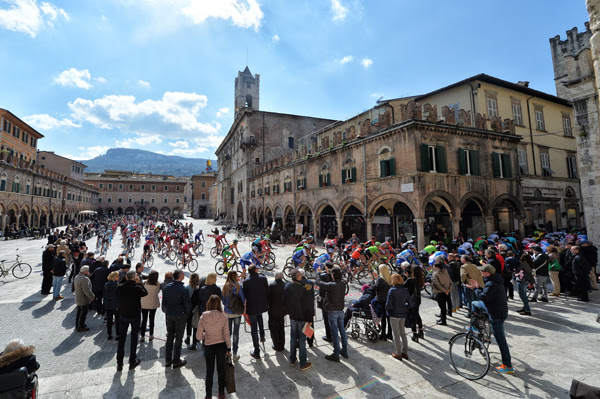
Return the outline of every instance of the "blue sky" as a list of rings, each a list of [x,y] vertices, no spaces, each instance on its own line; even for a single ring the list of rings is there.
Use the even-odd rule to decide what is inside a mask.
[[[461,1],[355,0],[49,0],[0,0],[0,107],[8,109],[44,134],[38,148],[78,159],[89,159],[116,147],[136,148],[180,156],[211,158],[233,121],[234,78],[247,64],[252,72],[261,75],[260,106],[262,110],[344,120],[374,105],[378,97],[391,98],[425,93],[482,72],[510,81],[528,80],[535,89],[555,94],[549,39],[577,26],[581,32],[588,18],[584,0],[465,0]]]

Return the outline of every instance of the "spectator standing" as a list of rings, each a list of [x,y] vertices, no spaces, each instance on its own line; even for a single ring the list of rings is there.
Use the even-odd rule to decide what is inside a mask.
[[[458,255],[452,253],[448,254],[450,272],[449,272],[452,283],[452,289],[450,293],[451,300],[452,306],[452,312],[457,312],[459,309],[460,300],[459,297],[460,273],[461,264]]]
[[[160,307],[160,302],[159,295],[160,291],[159,274],[157,270],[152,270],[149,275],[147,280],[144,286],[149,294],[141,298],[142,318],[140,342],[144,342],[147,323],[149,323],[149,341],[152,341],[154,337],[154,331],[156,310]]]
[[[136,355],[141,317],[141,298],[149,294],[146,289],[141,283],[141,280],[134,270],[130,270],[126,275],[125,280],[119,283],[117,290],[118,295],[119,329],[119,337],[117,355],[117,371],[121,371],[123,367],[124,351],[125,343],[129,326],[131,326],[129,369],[134,369],[141,363]]]
[[[84,265],[81,269],[79,274],[74,278],[75,296],[75,303],[77,307],[76,320],[76,332],[85,332],[90,330],[86,325],[85,321],[90,303],[95,299],[92,289],[92,284],[89,277],[89,267]]]
[[[474,299],[474,294],[473,289],[469,288],[470,280],[474,280],[478,282],[479,286],[483,286],[484,282],[481,273],[478,269],[476,265],[472,263],[471,255],[461,255],[461,263],[462,263],[460,272],[461,280],[464,288],[465,298],[467,305],[468,312],[467,317],[471,316],[472,309],[471,304]]]
[[[572,264],[573,272],[575,276],[576,280],[576,291],[578,296],[577,301],[589,302],[589,298],[588,293],[590,285],[589,282],[589,271],[592,267],[588,261],[582,253],[579,246],[574,246],[570,249],[573,255]]]
[[[186,338],[184,342],[188,345],[188,350],[193,351],[197,351],[197,345],[196,332],[197,326],[192,326],[192,320],[195,312],[198,311],[201,316],[202,313],[200,295],[200,290],[203,285],[199,276],[197,273],[191,273],[188,284],[186,287],[190,296],[191,306],[191,311],[188,316],[186,324]]]
[[[385,340],[393,338],[391,327],[389,324],[389,318],[385,310],[385,304],[387,300],[387,295],[390,288],[391,282],[391,278],[388,265],[382,264],[379,267],[379,276],[376,281],[374,286],[376,293],[377,297],[377,301],[381,304],[381,308],[383,309],[383,315],[381,319],[382,323],[382,328],[380,338],[380,340]]]
[[[328,322],[330,326],[333,343],[333,354],[324,356],[326,360],[340,362],[339,355],[343,356],[344,358],[348,358],[348,345],[344,322],[344,309],[346,284],[342,279],[341,269],[336,266],[331,269],[330,274],[333,281],[329,282],[321,282],[319,276],[321,275],[317,272],[317,282],[320,292],[325,291],[326,302],[323,306],[327,310],[328,318]],[[332,262],[327,262],[326,267],[332,266]],[[341,351],[340,348],[340,339],[341,341]]]
[[[117,292],[118,286],[118,277],[119,275],[117,271],[114,271],[109,274],[107,283],[105,284],[103,292],[103,307],[106,317],[108,340],[112,340],[112,335],[113,317],[115,321],[116,340],[119,341],[119,313],[117,312],[118,302],[118,296]]]
[[[413,335],[412,339],[415,343],[420,338],[424,339],[423,323],[419,311],[421,303],[421,290],[425,284],[422,268],[418,265],[411,265],[407,262],[403,262],[401,266],[405,270],[410,268],[410,272],[409,277],[405,280],[404,285],[407,288],[409,295],[414,296],[415,301],[414,302],[413,307],[408,309],[413,321],[412,330]],[[418,328],[418,334],[417,331],[417,326]]]
[[[408,315],[408,304],[410,297],[408,289],[403,286],[404,280],[400,274],[394,274],[391,276],[392,286],[389,291],[385,307],[389,315],[392,328],[395,347],[395,352],[391,354],[396,360],[408,359],[408,343],[405,328],[405,322]]]
[[[249,277],[243,283],[243,289],[246,302],[246,313],[250,317],[251,333],[254,349],[250,354],[253,358],[260,359],[260,355],[259,334],[260,336],[260,342],[265,342],[265,335],[262,314],[268,310],[268,304],[267,300],[268,290],[268,281],[265,277],[257,273],[256,265],[253,264],[248,267]]]
[[[96,310],[99,314],[104,315],[105,313],[102,304],[103,293],[105,284],[108,280],[108,276],[110,272],[108,268],[108,261],[103,261],[101,262],[95,262],[100,264],[100,267],[96,268],[92,273],[91,271],[90,279],[92,283],[92,288],[95,298]],[[91,270],[89,266],[85,265],[82,268],[86,266]]]
[[[167,321],[167,331],[166,354],[165,352],[166,361],[165,366],[168,367],[178,368],[186,364],[187,360],[181,358],[181,351],[183,336],[188,315],[191,310],[191,299],[187,290],[183,283],[184,275],[183,271],[178,269],[173,272],[173,277],[174,281],[168,285],[163,290],[163,295],[162,310],[166,313]]]
[[[520,298],[523,303],[523,308],[517,311],[520,315],[531,315],[528,297],[527,294],[528,285],[534,283],[535,281],[532,273],[533,261],[530,255],[526,254],[522,254],[519,264],[515,270],[515,278],[517,283],[517,287],[518,293]]]
[[[230,333],[227,318],[223,312],[221,304],[221,298],[216,295],[212,295],[208,300],[206,304],[206,310],[202,315],[197,327],[196,338],[204,342],[204,352],[206,363],[206,379],[205,377],[206,398],[212,398],[212,392],[215,362],[216,360],[218,379],[218,399],[225,398],[225,365],[226,355],[231,353]]]
[[[589,273],[590,285],[592,290],[597,290],[597,282],[596,269],[598,261],[598,249],[594,246],[590,244],[588,240],[584,240],[580,242],[580,250],[583,255],[586,259],[591,268]]]
[[[562,269],[560,262],[560,256],[556,247],[550,245],[547,249],[549,265],[548,264],[549,275],[553,288],[552,292],[549,296],[558,297],[561,291],[560,278],[560,272]]]
[[[268,311],[269,319],[268,324],[273,344],[272,348],[277,351],[283,351],[285,344],[285,333],[284,328],[285,324],[284,319],[286,311],[283,300],[285,285],[283,281],[283,273],[279,272],[275,276],[275,280],[269,285],[268,294]],[[234,360],[237,347],[237,344],[234,338]]]
[[[532,298],[529,302],[537,302],[538,295],[541,294],[540,300],[543,302],[548,302],[547,295],[548,297],[547,283],[549,272],[548,265],[549,267],[549,260],[548,256],[544,253],[540,246],[535,246],[532,248],[534,253],[533,258],[533,267],[535,278],[535,290]]]
[[[326,335],[322,337],[322,340],[326,342],[333,342],[329,320],[327,308],[325,305],[327,301],[326,292],[319,289],[317,301],[317,307],[321,307],[322,315],[325,327]],[[320,274],[319,278],[322,283],[333,281],[328,269]],[[332,262],[326,262],[326,264],[330,263]]]
[[[437,297],[437,302],[440,309],[439,320],[435,321],[437,325],[447,326],[446,319],[447,310],[451,317],[452,309],[451,299],[449,294],[452,288],[452,282],[450,277],[445,268],[445,262],[439,258],[434,264],[434,271],[432,277],[432,288],[433,292]]]
[[[307,362],[306,339],[306,335],[302,332],[305,325],[311,321],[312,317],[308,311],[309,307],[315,305],[307,303],[307,295],[304,294],[308,290],[302,282],[302,275],[298,269],[294,269],[291,273],[292,281],[287,283],[284,290],[284,301],[287,312],[290,317],[290,362],[292,366],[296,366],[297,358],[296,356],[298,351],[301,370],[307,370],[312,367],[312,362]]]
[[[42,271],[43,277],[41,291],[41,295],[49,295],[51,287],[52,287],[53,275],[51,271],[53,263],[55,256],[55,246],[49,243],[42,254]]]
[[[60,293],[62,286],[63,281],[67,270],[67,266],[65,258],[65,251],[60,251],[57,256],[53,261],[52,268],[51,272],[53,273],[53,300],[59,300],[64,298]]]
[[[227,279],[223,287],[222,293],[223,297],[224,311],[228,321],[229,331],[233,341],[233,360],[237,362],[239,359],[238,350],[239,336],[239,332],[242,314],[236,313],[231,309],[230,304],[234,297],[238,297],[243,305],[245,302],[245,297],[241,286],[238,281],[238,274],[234,271],[229,271],[227,275]],[[272,329],[270,334],[273,334]]]

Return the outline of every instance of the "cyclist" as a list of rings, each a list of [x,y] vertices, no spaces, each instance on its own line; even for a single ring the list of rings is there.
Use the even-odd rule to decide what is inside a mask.
[[[300,268],[303,267],[310,255],[309,253],[310,249],[310,245],[309,245],[305,247],[304,246],[293,254],[292,259],[293,262],[296,268]]]
[[[396,265],[397,267],[401,267],[401,263],[405,262],[409,263],[409,265],[415,264],[421,266],[421,264],[417,258],[416,258],[414,253],[412,249],[407,249],[400,252],[401,253],[396,256]]]
[[[437,241],[433,240],[431,240],[429,245],[427,245],[424,249],[423,247],[423,251],[427,252],[428,255],[432,255],[433,253],[437,251]]]
[[[227,244],[229,244],[227,240],[226,239],[225,234],[217,234],[215,238],[215,243],[218,250],[218,251],[222,251],[223,246],[223,242]],[[217,229],[216,229],[217,231],[219,230]]]
[[[244,277],[246,273],[246,267],[251,265],[252,264],[253,264],[260,268],[262,266],[256,255],[259,251],[257,247],[252,247],[251,251],[246,253],[240,257],[240,264],[242,268],[243,272],[242,273],[242,277]]]
[[[205,241],[205,239],[203,235],[203,231],[201,230],[199,230],[196,234],[194,239],[195,243],[199,243],[203,241]]]
[[[380,243],[375,241],[374,245],[372,245],[368,247],[364,250],[365,259],[368,266],[371,267],[372,263],[374,260],[378,260],[380,257],[379,247]]]
[[[326,253],[323,254],[316,258],[313,264],[313,267],[316,271],[319,267],[323,267],[326,263],[331,261],[331,258],[335,252],[333,249],[329,248]]]
[[[469,239],[458,247],[459,250],[463,250],[467,255],[475,256],[476,254],[472,244],[472,239]]]
[[[153,241],[152,237],[146,241],[143,248],[142,261],[142,263],[145,263],[150,255],[151,255],[154,245],[154,241]]]
[[[184,242],[182,248],[181,246],[182,257],[182,261],[184,268],[186,263],[186,257],[188,261],[192,261],[192,256],[191,252],[193,252],[194,256],[198,256],[197,255],[192,246],[189,242]]]
[[[358,266],[358,262],[360,261],[365,262],[366,260],[364,255],[365,249],[365,244],[361,244],[352,253],[350,261],[350,266],[353,270],[354,269]]]

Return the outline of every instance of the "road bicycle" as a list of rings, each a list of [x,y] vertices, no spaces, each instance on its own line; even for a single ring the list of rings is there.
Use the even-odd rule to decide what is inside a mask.
[[[6,277],[11,270],[13,275],[16,279],[22,279],[28,277],[32,271],[32,267],[28,264],[20,261],[21,257],[17,253],[15,262],[10,266],[6,268],[5,263],[9,260],[0,260],[0,273],[2,277]]]
[[[483,378],[488,372],[490,367],[490,357],[488,349],[490,343],[491,331],[488,314],[484,312],[478,311],[479,313],[474,312],[470,325],[466,333],[459,333],[453,336],[449,341],[449,352],[451,364],[456,372],[463,377],[470,380],[475,380]]]
[[[225,263],[223,259],[216,261],[215,267],[215,271],[218,275],[222,275],[230,271],[236,271],[240,276],[242,272],[241,267],[237,260],[237,259],[230,260],[227,265],[227,267],[225,267]]]
[[[187,265],[188,270],[193,273],[194,272],[198,269],[198,263],[196,259],[192,258],[193,259],[189,259],[184,255],[177,255],[175,266],[178,269],[185,269]]]
[[[194,250],[197,254],[201,254],[202,253],[204,249],[204,245],[199,241],[194,243]]]
[[[141,259],[142,264],[147,267],[150,268],[152,268],[154,262],[154,258],[152,254],[152,253],[145,255],[143,252]]]

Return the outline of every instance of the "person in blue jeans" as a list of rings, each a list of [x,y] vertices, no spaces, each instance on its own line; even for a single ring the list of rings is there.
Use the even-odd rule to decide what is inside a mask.
[[[510,374],[514,373],[509,348],[505,337],[504,324],[508,314],[507,297],[503,277],[499,274],[495,273],[496,269],[490,263],[477,268],[480,270],[485,283],[484,287],[480,287],[476,280],[472,280],[468,286],[473,289],[476,300],[472,302],[473,310],[475,313],[479,309],[486,311],[489,316],[491,329],[501,352],[502,361],[502,365],[494,368],[499,372]]]
[[[320,274],[322,267],[318,267],[317,282],[320,290],[320,294],[324,299],[324,307],[327,312],[329,325],[330,326],[334,349],[333,354],[325,356],[325,359],[332,361],[339,362],[341,356],[348,359],[348,348],[347,335],[345,330],[344,317],[345,291],[346,286],[342,279],[341,269],[337,266],[333,267],[330,271],[329,268],[334,265],[330,262],[325,262],[325,270],[332,276],[333,282],[322,282]],[[341,341],[341,351],[340,348],[340,339]]]
[[[289,315],[290,319],[290,362],[291,366],[295,366],[297,361],[297,352],[299,352],[300,369],[304,371],[312,367],[312,363],[307,361],[307,356],[306,345],[307,337],[302,331],[305,325],[313,319],[310,310],[310,306],[314,307],[314,297],[310,300],[309,295],[305,295],[305,291],[309,290],[302,282],[302,275],[298,269],[294,269],[291,273],[292,281],[287,283],[284,289],[284,304]]]

